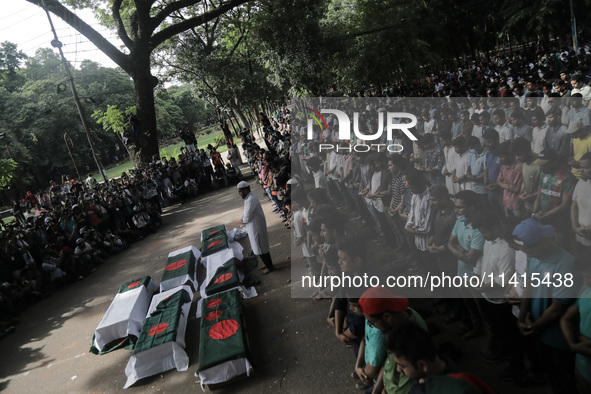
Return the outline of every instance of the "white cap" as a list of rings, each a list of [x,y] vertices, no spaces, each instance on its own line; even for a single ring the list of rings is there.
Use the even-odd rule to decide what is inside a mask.
[[[237,184],[237,188],[239,189],[248,188],[251,186],[245,181],[241,181]]]
[[[298,181],[296,179],[292,178],[288,180],[287,183],[288,184],[293,185],[297,185],[298,183]]]

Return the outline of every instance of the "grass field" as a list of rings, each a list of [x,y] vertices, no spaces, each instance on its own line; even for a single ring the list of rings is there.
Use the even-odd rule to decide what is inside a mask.
[[[207,145],[210,144],[214,145],[214,138],[221,132],[217,126],[211,126],[196,134],[199,149],[206,149]],[[108,178],[111,179],[121,176],[122,172],[127,172],[134,167],[131,160],[128,159],[112,167],[105,168],[105,172]],[[181,140],[173,144],[165,145],[160,145],[160,156],[169,159],[174,156],[177,157],[181,152],[181,147],[185,147],[185,143]],[[101,182],[102,178],[99,172],[97,172],[92,175],[97,181]],[[218,152],[223,152],[227,150],[226,144],[223,144],[218,147]],[[206,133],[211,130],[210,134]]]

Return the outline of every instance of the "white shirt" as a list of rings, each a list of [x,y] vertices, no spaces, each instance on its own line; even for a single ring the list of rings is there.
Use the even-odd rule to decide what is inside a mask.
[[[532,131],[532,135],[531,148],[533,153],[537,155],[540,154],[544,147],[544,141],[548,127],[544,122],[544,125],[540,127],[534,127]]]
[[[506,288],[502,287],[503,283],[506,287],[514,272],[515,262],[515,252],[504,239],[498,238],[493,241],[485,241],[483,251],[481,275],[483,285],[488,286],[494,281],[494,285],[492,289],[482,292],[482,294],[490,303],[499,304],[507,302],[504,297]]]
[[[471,155],[469,151],[467,151],[460,155],[457,155],[457,159],[455,163],[455,167],[451,170],[456,170],[456,177],[460,177],[464,176],[467,172]],[[454,192],[451,194],[455,194],[459,191],[466,190],[471,190],[471,182],[467,181],[461,183],[453,183],[454,187]]]
[[[306,231],[306,227],[304,219],[305,217],[303,211],[306,209],[301,209],[294,212],[292,220],[294,232],[294,236],[297,238],[302,238],[301,246],[302,252],[304,257],[313,257],[313,254],[309,252],[309,249],[307,248],[306,239],[307,232]]]
[[[498,126],[500,125],[495,126],[495,130],[499,133],[499,143],[501,143],[507,141],[512,141],[513,139],[513,130],[511,125],[508,122],[501,126]]]
[[[266,219],[259,200],[253,192],[250,192],[244,200],[244,212],[241,221],[246,224],[246,228],[251,245],[252,250],[255,255],[261,255],[269,252],[269,244],[267,232]]]
[[[581,226],[591,226],[591,181],[580,179],[576,185],[573,194],[573,201],[577,201],[578,211],[578,221]],[[591,238],[584,238],[577,234],[576,237],[577,242],[578,242],[585,246],[591,246]]]
[[[373,173],[371,181],[371,193],[374,194],[378,192],[380,185],[381,181],[381,177],[383,170],[377,171]],[[384,205],[382,199],[374,196],[374,198],[372,199],[365,198],[370,203],[380,212],[384,212]]]
[[[431,226],[431,215],[430,192],[427,186],[421,194],[412,194],[411,206],[406,225],[405,227],[407,228],[412,225],[415,226],[415,229],[423,234],[418,235],[414,235],[416,248],[422,251],[425,251]]]

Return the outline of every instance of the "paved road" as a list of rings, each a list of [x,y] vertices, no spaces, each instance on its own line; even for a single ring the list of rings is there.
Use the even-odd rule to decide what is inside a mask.
[[[200,246],[199,237],[202,229],[223,223],[230,229],[238,226],[243,203],[234,187],[205,195],[192,202],[169,209],[164,216],[164,225],[159,232],[133,245],[120,255],[110,258],[90,276],[54,293],[50,298],[28,308],[21,317],[22,322],[15,333],[0,341],[0,390],[9,393],[44,393],[48,392],[101,393],[121,392],[126,379],[124,369],[131,353],[126,350],[119,350],[103,356],[89,354],[90,342],[95,329],[121,284],[128,280],[147,275],[159,280],[169,252],[188,245]],[[264,198],[260,187],[252,187],[262,202],[267,217],[272,255],[278,270],[270,275],[260,277],[262,283],[257,286],[259,297],[244,302],[246,323],[255,373],[252,377],[219,389],[215,393],[355,393],[354,381],[349,377],[354,362],[351,350],[337,343],[332,330],[325,321],[329,305],[327,301],[315,302],[309,299],[292,299],[290,285],[290,271],[299,274],[304,268],[294,254],[293,260],[286,259],[290,252],[290,235]],[[186,339],[190,365],[188,371],[178,372],[174,370],[137,382],[128,392],[155,393],[173,392],[177,393],[200,392],[201,388],[194,375],[198,364],[199,321],[194,317],[196,298],[189,316]],[[500,381],[497,376],[504,366],[487,364],[476,355],[484,346],[483,339],[463,342],[453,335],[456,326],[446,327],[441,316],[433,315],[427,320],[443,329],[434,339],[439,343],[450,340],[460,345],[466,356],[459,364],[460,369],[477,373],[499,393],[540,393],[540,389],[518,390],[510,383]],[[413,307],[424,307],[429,301],[413,301]]]
[[[0,390],[8,393],[51,392],[109,393],[121,391],[126,378],[123,370],[131,354],[128,350],[119,350],[99,357],[88,352],[94,330],[123,282],[149,274],[157,280],[161,277],[168,252],[190,244],[200,246],[199,238],[201,229],[222,223],[231,228],[238,226],[243,203],[234,187],[204,195],[189,203],[169,209],[163,217],[164,225],[158,233],[132,245],[127,251],[109,259],[90,276],[54,293],[47,299],[28,308],[21,316],[22,322],[15,333],[0,342]],[[268,222],[272,255],[278,270],[272,274],[260,277],[262,283],[256,287],[260,296],[245,303],[245,316],[255,372],[252,377],[215,392],[273,393],[327,392],[351,391],[353,381],[346,375],[353,360],[349,350],[335,345],[332,331],[324,323],[329,303],[292,299],[290,287],[290,235],[265,199],[261,198]],[[202,391],[194,375],[198,364],[199,321],[194,316],[196,299],[191,309],[186,338],[190,366],[187,372],[172,371],[139,381],[127,392],[173,392],[178,393]],[[262,198],[262,189],[253,186],[253,191]],[[250,251],[247,239],[245,245]]]

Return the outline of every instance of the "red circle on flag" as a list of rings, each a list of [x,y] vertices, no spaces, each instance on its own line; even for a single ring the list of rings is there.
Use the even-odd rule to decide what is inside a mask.
[[[128,285],[128,289],[130,289],[138,286],[141,282],[140,281],[136,281]]]
[[[221,310],[217,310],[215,311],[209,312],[205,317],[205,319],[209,321],[216,320],[222,313],[222,311]]]
[[[169,324],[167,323],[161,323],[154,326],[148,331],[148,335],[153,336],[157,335],[163,332],[168,328]]]
[[[222,302],[222,300],[218,298],[210,301],[206,304],[206,308],[213,308],[221,304]]]
[[[182,267],[187,264],[187,259],[184,259],[168,264],[165,268],[166,271],[173,271]]]
[[[239,323],[233,319],[226,319],[215,324],[210,328],[208,334],[213,339],[219,340],[226,339],[230,337],[236,333],[239,327]]]
[[[217,240],[212,242],[207,246],[207,248],[211,248],[219,245],[224,241],[221,240]]]
[[[232,278],[233,274],[231,273],[226,273],[221,275],[214,280],[214,283],[218,284],[221,283],[225,282]]]

